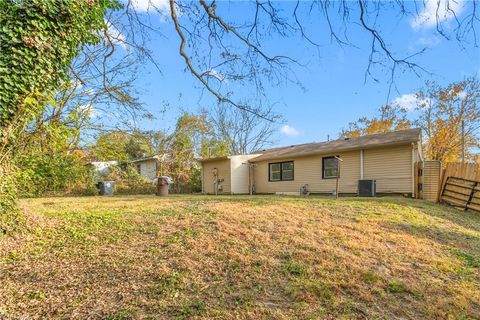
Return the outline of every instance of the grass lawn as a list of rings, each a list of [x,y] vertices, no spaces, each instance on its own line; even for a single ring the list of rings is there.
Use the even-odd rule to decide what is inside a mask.
[[[21,200],[26,217],[26,230],[0,239],[0,319],[53,319],[183,319],[198,318],[245,319],[480,319],[480,216],[421,201],[397,198],[366,199],[346,198],[336,201],[330,198],[312,197],[307,198],[266,196],[246,197],[173,196],[166,198],[151,196],[123,196],[118,197],[45,198]]]

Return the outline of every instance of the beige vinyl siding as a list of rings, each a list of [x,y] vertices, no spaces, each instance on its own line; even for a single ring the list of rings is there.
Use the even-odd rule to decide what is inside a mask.
[[[364,179],[376,179],[376,189],[378,193],[412,193],[413,178],[412,169],[413,164],[412,159],[412,144],[405,145],[364,150]]]
[[[430,201],[437,201],[437,194],[439,186],[440,180],[440,174],[441,166],[440,161],[423,161],[423,174],[422,181],[423,187],[423,199]]]
[[[338,155],[344,160],[341,164],[341,170],[339,184],[340,193],[357,193],[358,179],[360,179],[360,150],[344,152],[329,154],[288,158],[279,160],[263,161],[256,163],[254,170],[254,180],[257,193],[295,192],[299,192],[303,185],[308,184],[309,191],[313,193],[331,193],[335,188],[335,179],[322,179],[322,157]],[[281,161],[294,161],[294,181],[278,181],[272,182],[268,181],[268,164]]]
[[[203,192],[211,194],[215,194],[214,183],[214,177],[213,172],[214,168],[217,168],[218,176],[219,179],[224,179],[224,181],[220,183],[223,187],[223,192],[218,193],[231,193],[231,174],[230,159],[224,159],[215,161],[203,162],[202,174],[203,182]]]
[[[231,194],[245,194],[249,193],[249,169],[248,160],[259,156],[255,154],[253,155],[236,155],[230,157],[231,175]]]

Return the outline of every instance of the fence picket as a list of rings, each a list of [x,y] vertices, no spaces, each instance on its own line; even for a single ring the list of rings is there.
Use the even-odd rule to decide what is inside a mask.
[[[444,202],[463,209],[464,210],[471,210],[480,212],[480,206],[478,201],[480,198],[480,166],[475,164],[449,163],[442,172],[441,186],[438,198],[440,202]]]

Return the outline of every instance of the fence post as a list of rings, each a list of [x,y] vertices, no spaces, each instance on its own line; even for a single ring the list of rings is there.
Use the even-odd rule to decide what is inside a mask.
[[[437,191],[437,202],[440,202],[441,200],[441,196],[443,195],[443,191],[446,177],[446,168],[442,169],[441,175],[439,183],[439,187]]]

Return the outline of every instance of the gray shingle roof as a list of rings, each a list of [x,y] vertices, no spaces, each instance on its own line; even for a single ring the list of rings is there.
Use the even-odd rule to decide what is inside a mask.
[[[385,133],[368,135],[356,138],[352,138],[347,140],[341,139],[326,142],[314,143],[310,143],[290,146],[257,151],[251,154],[261,154],[260,156],[249,160],[251,162],[256,162],[265,160],[285,158],[297,156],[335,152],[342,151],[365,149],[382,146],[406,144],[414,142],[420,141],[421,129],[416,128]]]

